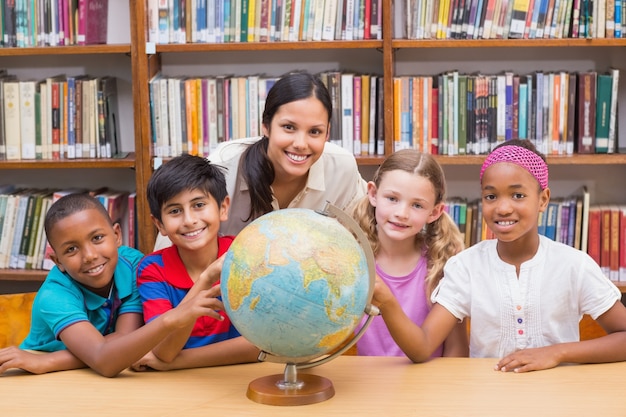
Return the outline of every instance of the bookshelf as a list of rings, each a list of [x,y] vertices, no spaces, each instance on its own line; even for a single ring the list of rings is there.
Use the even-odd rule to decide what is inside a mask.
[[[127,119],[122,128],[123,148],[131,154],[120,160],[90,160],[26,162],[0,162],[1,175],[18,180],[27,174],[34,178],[50,171],[51,177],[62,178],[69,172],[81,173],[75,177],[116,174],[120,179],[111,180],[137,190],[139,250],[149,252],[157,235],[150,219],[145,193],[146,186],[154,167],[161,162],[152,155],[149,81],[158,72],[174,76],[248,75],[258,73],[277,76],[289,70],[305,68],[310,71],[347,70],[378,74],[384,77],[384,109],[385,155],[393,152],[393,77],[403,75],[433,75],[455,69],[467,73],[480,72],[492,74],[507,70],[525,74],[536,70],[553,71],[565,69],[575,71],[593,69],[604,71],[613,66],[626,71],[626,39],[597,39],[414,40],[394,38],[394,8],[392,0],[382,0],[382,40],[226,43],[149,44],[147,30],[147,1],[133,0],[126,2],[109,2],[109,7],[128,8],[122,15],[129,17],[110,19],[109,33],[119,37],[120,30],[126,33],[124,41],[116,40],[107,45],[0,49],[2,68],[17,68],[25,74],[35,71],[49,75],[86,63],[85,73],[101,72],[121,76],[126,83],[118,89],[120,104]],[[626,203],[621,180],[626,175],[626,154],[592,155],[548,156],[553,196],[565,196],[581,185],[588,185],[593,203]],[[449,195],[474,198],[478,195],[477,178],[484,156],[478,155],[437,157],[446,172],[450,188]],[[46,272],[0,271],[0,280],[41,280]],[[383,156],[357,157],[363,176],[369,179]],[[620,109],[626,108],[626,90],[622,81],[619,93]],[[626,142],[626,119],[622,118],[618,131],[621,140]],[[621,284],[621,291],[626,293],[626,284]]]
[[[11,183],[27,187],[55,189],[69,187],[94,189],[104,186],[125,191],[139,189],[139,172],[141,147],[136,144],[135,125],[136,125],[132,91],[134,70],[133,48],[135,33],[130,22],[135,20],[134,9],[126,2],[109,2],[109,14],[116,18],[109,20],[108,43],[99,45],[40,47],[26,47],[0,48],[1,67],[19,79],[43,79],[61,74],[74,75],[87,74],[100,77],[110,75],[116,77],[118,83],[119,135],[123,157],[104,159],[30,160],[0,161],[0,175],[3,184]],[[36,289],[48,271],[36,270],[0,269],[0,292]]]

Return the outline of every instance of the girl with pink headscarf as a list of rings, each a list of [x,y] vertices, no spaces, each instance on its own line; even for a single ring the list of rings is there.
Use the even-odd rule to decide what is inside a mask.
[[[471,317],[470,356],[494,358],[494,370],[521,372],[552,368],[562,363],[600,363],[626,360],[626,309],[622,303],[620,290],[606,277],[593,259],[583,252],[538,234],[538,216],[547,208],[550,198],[548,183],[548,167],[544,158],[528,140],[510,140],[495,148],[483,163],[480,176],[484,220],[496,238],[483,241],[450,258],[444,268],[444,276],[431,296],[433,307],[421,326],[402,336],[412,341],[412,349],[407,354],[415,363],[427,360],[434,349],[439,346],[459,321]],[[588,314],[603,327],[608,335],[592,340],[580,341],[579,322],[584,314]],[[381,299],[379,308],[383,316],[394,304]]]

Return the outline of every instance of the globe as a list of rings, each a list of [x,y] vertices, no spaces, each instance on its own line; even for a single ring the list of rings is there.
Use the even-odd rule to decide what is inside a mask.
[[[245,227],[235,238],[225,256],[221,277],[221,290],[224,309],[239,332],[262,351],[259,359],[286,363],[285,377],[275,382],[279,388],[273,388],[277,397],[296,395],[303,384],[296,376],[296,371],[312,361],[344,346],[354,333],[369,305],[373,288],[373,258],[369,244],[355,222],[346,214],[331,204],[322,212],[297,208],[274,211],[258,218]],[[319,401],[317,396],[303,400],[307,403]],[[273,399],[268,402],[251,397],[249,392],[249,397],[259,402],[274,403]],[[360,233],[360,239],[353,233]]]
[[[269,354],[288,358],[297,363],[325,354],[336,348],[351,336],[363,315],[365,306],[368,301],[369,277],[367,261],[363,250],[352,234],[335,219],[307,209],[284,209],[267,214],[253,221],[237,235],[225,257],[221,279],[221,289],[225,310],[236,328],[252,343]]]

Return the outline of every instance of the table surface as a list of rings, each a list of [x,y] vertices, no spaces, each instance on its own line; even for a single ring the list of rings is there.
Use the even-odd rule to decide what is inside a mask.
[[[21,416],[173,416],[180,417],[222,415],[235,416],[343,416],[350,415],[386,417],[413,416],[481,416],[527,416],[604,416],[626,416],[626,362],[594,365],[566,365],[543,371],[520,374],[493,371],[495,359],[442,358],[421,364],[413,364],[404,358],[341,356],[323,365],[299,372],[316,374],[328,378],[333,384],[336,393],[332,398],[315,404],[296,406],[279,406],[260,404],[247,398],[246,393],[249,383],[258,378],[283,373],[284,365],[270,362],[177,371],[140,373],[125,371],[116,378],[104,378],[87,369],[35,375],[12,371],[0,377],[0,415],[4,417]]]

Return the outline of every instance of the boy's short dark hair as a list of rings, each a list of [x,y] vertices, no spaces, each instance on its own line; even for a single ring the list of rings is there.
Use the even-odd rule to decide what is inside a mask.
[[[52,204],[47,213],[44,222],[44,227],[47,238],[50,242],[50,233],[52,229],[58,222],[75,213],[90,209],[95,209],[106,218],[112,226],[113,222],[106,208],[101,204],[99,200],[87,193],[72,193],[62,197]]]
[[[188,154],[183,154],[173,158],[162,165],[152,174],[147,186],[147,197],[151,214],[155,218],[161,221],[161,207],[169,200],[185,190],[200,190],[213,197],[220,206],[228,195],[223,167],[212,164],[205,158]]]

